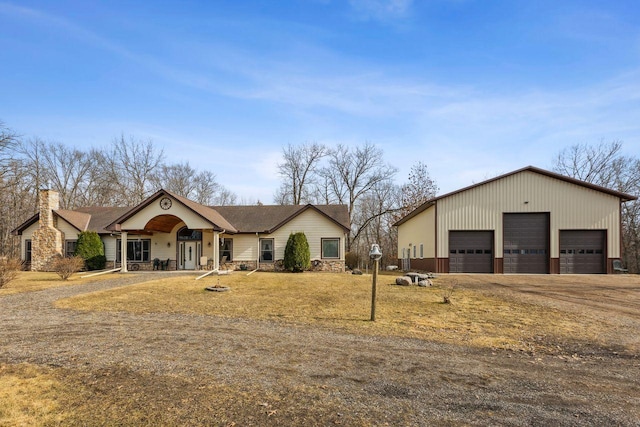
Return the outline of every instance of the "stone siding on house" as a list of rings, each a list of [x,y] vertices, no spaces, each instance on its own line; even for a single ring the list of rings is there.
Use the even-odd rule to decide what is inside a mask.
[[[56,228],[56,220],[53,211],[59,209],[59,197],[58,193],[52,190],[43,190],[39,192],[39,227],[32,233],[32,250],[31,271],[52,271],[52,261],[59,256],[63,256],[64,233]]]

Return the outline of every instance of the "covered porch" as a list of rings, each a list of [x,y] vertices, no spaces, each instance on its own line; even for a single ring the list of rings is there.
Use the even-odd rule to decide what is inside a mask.
[[[167,271],[186,270],[219,270],[221,258],[222,234],[235,233],[235,229],[214,210],[166,192],[161,191],[116,220],[108,227],[115,232],[115,268],[121,267],[122,272],[133,270],[163,270]]]

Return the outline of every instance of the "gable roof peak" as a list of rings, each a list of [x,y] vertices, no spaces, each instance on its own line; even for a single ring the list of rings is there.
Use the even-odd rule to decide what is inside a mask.
[[[460,189],[435,197],[427,201],[415,209],[392,225],[396,226],[400,225],[432,206],[436,204],[439,200],[479,187],[511,176],[525,172],[530,172],[535,173],[566,182],[577,185],[617,197],[624,202],[638,199],[637,197],[591,183],[530,165],[525,167],[512,171]]]

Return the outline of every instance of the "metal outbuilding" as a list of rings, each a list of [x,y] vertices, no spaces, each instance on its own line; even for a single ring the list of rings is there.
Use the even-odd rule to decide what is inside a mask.
[[[613,260],[621,257],[621,204],[637,197],[534,167],[529,166],[429,200],[398,221],[398,253],[399,265],[409,265],[411,269],[445,273],[523,273],[527,274],[588,273],[613,273]]]

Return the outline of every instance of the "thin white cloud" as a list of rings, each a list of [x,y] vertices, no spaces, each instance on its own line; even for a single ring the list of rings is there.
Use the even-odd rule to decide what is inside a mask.
[[[349,3],[361,19],[370,20],[376,20],[384,22],[390,21],[406,17],[409,13],[413,0],[350,0]]]

